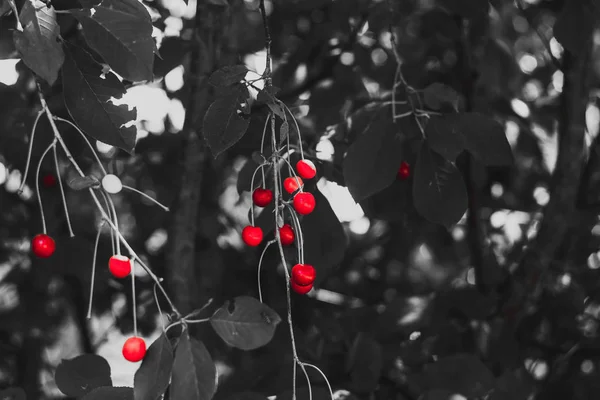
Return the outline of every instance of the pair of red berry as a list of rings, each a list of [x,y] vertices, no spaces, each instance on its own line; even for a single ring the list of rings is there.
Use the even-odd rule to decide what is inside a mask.
[[[252,226],[246,226],[242,231],[242,238],[245,244],[252,247],[256,247],[262,242],[263,238],[263,232],[260,227]],[[282,245],[286,246],[293,245],[295,238],[295,234],[292,228],[289,224],[284,224],[279,230],[280,237]]]
[[[313,266],[308,264],[297,264],[292,268],[291,273],[290,284],[292,289],[297,293],[302,295],[308,293],[313,288],[313,284],[315,280],[316,276],[316,272]]]

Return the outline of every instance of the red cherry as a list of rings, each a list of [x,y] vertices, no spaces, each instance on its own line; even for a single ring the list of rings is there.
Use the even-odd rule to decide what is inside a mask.
[[[307,179],[311,179],[315,177],[316,175],[316,168],[313,162],[309,160],[304,159],[297,162],[296,167],[296,169],[298,173],[302,178]]]
[[[127,361],[133,362],[137,362],[141,361],[144,357],[146,353],[146,343],[142,338],[133,336],[127,339],[124,344],[122,349],[122,353],[124,357]]]
[[[314,196],[310,193],[307,192],[303,192],[296,195],[293,200],[293,204],[294,208],[299,214],[304,215],[310,214],[314,209],[316,204]]]
[[[260,227],[250,226],[246,226],[242,232],[242,238],[246,245],[254,247],[259,245],[262,241],[263,237],[263,232]]]
[[[290,194],[291,194],[297,191],[298,189],[304,185],[302,178],[298,177],[289,177],[284,180],[283,185],[284,189]]]
[[[125,278],[130,274],[131,270],[131,262],[129,258],[125,256],[121,255],[113,255],[109,260],[109,270],[114,277],[119,278]]]
[[[408,179],[410,175],[410,166],[407,162],[403,161],[400,166],[397,174],[399,179],[404,180]]]
[[[296,264],[291,271],[291,280],[297,284],[303,286],[312,285],[314,282],[316,276],[316,272],[313,266],[308,264]]]
[[[54,175],[50,174],[46,175],[42,178],[42,183],[44,187],[49,188],[53,187],[56,185],[57,181],[56,177]]]
[[[291,279],[290,283],[292,290],[297,293],[303,295],[311,291],[313,287],[313,284],[305,285],[300,285],[295,282]]]
[[[42,258],[47,258],[51,256],[55,252],[56,246],[55,242],[49,235],[43,234],[38,234],[32,239],[31,243],[32,251],[37,257]]]
[[[288,224],[284,224],[279,230],[280,237],[282,245],[288,246],[293,244],[295,239],[295,235],[293,230],[291,226]]]
[[[271,202],[273,198],[273,194],[271,190],[269,189],[258,188],[256,189],[255,189],[252,196],[254,204],[259,207],[265,207]]]

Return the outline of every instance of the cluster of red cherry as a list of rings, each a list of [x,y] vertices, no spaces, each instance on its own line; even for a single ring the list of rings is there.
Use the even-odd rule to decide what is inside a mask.
[[[303,191],[304,182],[303,179],[313,179],[316,175],[316,166],[309,160],[303,159],[296,162],[296,169],[298,176],[288,177],[283,181],[283,189],[288,193],[293,196],[292,203],[294,210],[301,215],[308,215],[314,211],[316,204],[313,194],[308,192]],[[312,289],[316,274],[314,267],[307,264],[297,264],[293,267],[290,280],[291,288],[296,292],[300,294],[306,294]],[[263,242],[263,231],[259,226],[249,225],[242,230],[242,238],[245,244],[254,248]],[[270,204],[273,200],[273,192],[269,189],[262,187],[254,190],[252,194],[253,203],[258,207],[264,208]],[[287,246],[294,244],[296,237],[294,230],[290,224],[284,224],[279,230],[280,239],[282,245]]]

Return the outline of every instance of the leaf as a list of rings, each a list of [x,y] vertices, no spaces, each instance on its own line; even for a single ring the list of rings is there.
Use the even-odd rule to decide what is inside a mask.
[[[263,303],[252,297],[246,296],[239,296],[230,301],[226,301],[210,318],[210,322],[216,333],[228,344],[243,350],[252,350],[263,346],[270,342],[274,335],[277,326],[281,321],[280,316],[273,310]]]
[[[313,266],[316,271],[316,277],[315,284],[317,286],[327,278],[330,274],[332,269],[338,265],[343,259],[347,248],[347,239],[344,229],[326,197],[318,190],[314,190],[313,194],[315,198],[316,204],[315,210],[310,214],[303,217],[301,223],[304,240],[304,254],[305,262]]]
[[[213,86],[222,87],[230,86],[241,81],[245,77],[248,72],[247,66],[241,65],[232,65],[223,67],[212,73],[209,79],[209,83],[213,85]]]
[[[55,373],[55,381],[59,390],[66,395],[72,397],[77,397],[82,396],[94,389],[104,386],[111,386],[112,384],[110,367],[106,359],[100,356],[92,354],[86,354],[67,360],[63,360],[58,366]]]
[[[449,227],[458,222],[465,212],[467,207],[467,195],[465,185],[461,175],[456,167],[436,153],[431,151],[426,140],[421,147],[414,171],[413,190],[413,199],[415,207],[420,214],[430,221]]]
[[[127,387],[101,387],[93,390],[83,397],[81,400],[133,400],[133,388]]]
[[[16,48],[20,53],[25,64],[34,72],[52,86],[58,77],[58,73],[64,61],[64,53],[58,41],[60,30],[56,18],[56,14],[54,8],[46,6],[41,0],[26,0],[21,9],[19,16],[20,21],[23,27],[23,31],[13,31],[13,40]]]
[[[141,365],[135,375],[134,382],[134,400],[157,400],[161,399],[169,384],[170,379],[173,366],[173,349],[166,335],[163,334],[151,344],[146,355],[143,360]]]
[[[437,82],[435,82],[425,88],[423,94],[425,103],[431,108],[438,111],[444,104],[450,105],[454,110],[458,111],[461,106],[462,98],[458,92],[451,87]]]
[[[115,105],[111,99],[120,99],[125,93],[125,88],[115,75],[110,72],[104,73],[100,64],[96,63],[89,53],[79,47],[65,43],[65,60],[62,71],[64,100],[71,117],[84,132],[93,138],[101,142],[118,147],[132,154],[135,145],[136,133],[135,125],[125,126],[136,119],[136,109],[129,110],[127,105]]]
[[[449,124],[446,117],[431,116],[426,126],[425,133],[431,149],[439,154],[449,161],[454,162],[459,154],[465,149],[464,138],[457,129],[455,124]]]
[[[491,315],[495,310],[498,301],[494,295],[483,295],[476,287],[468,286],[468,287],[452,289],[446,292],[442,292],[437,295],[435,301],[435,311],[440,320],[449,315],[458,312],[469,319],[476,319],[481,320]]]
[[[502,125],[493,119],[480,113],[468,112],[469,113],[451,114],[444,117],[444,121],[454,130],[462,135],[465,147],[471,154],[485,165],[490,166],[505,166],[513,164],[513,157],[511,148],[506,137],[505,131]]]
[[[92,176],[77,176],[68,181],[67,183],[70,188],[77,191],[84,190],[90,188],[98,188],[100,185],[100,183],[96,177]]]
[[[27,400],[25,391],[23,389],[14,387],[16,388],[10,388],[2,390],[0,390],[0,400]]]
[[[204,117],[203,124],[203,132],[209,146],[215,158],[216,157],[239,141],[245,133],[251,120],[245,114],[241,106],[242,103],[247,105],[248,93],[247,89],[240,84],[239,87],[220,97],[215,100],[208,109]]]
[[[396,178],[398,169],[402,160],[399,156],[403,142],[402,134],[399,130],[399,125],[392,122],[391,112],[388,108],[376,110],[372,113],[369,121],[364,130],[355,140],[349,148],[343,162],[343,173],[346,184],[355,201],[359,202],[391,185]]]
[[[272,94],[264,89],[259,91],[257,97],[257,101],[265,103],[270,109],[273,113],[283,120],[286,118],[285,114],[285,110],[278,99]]]
[[[565,49],[576,56],[584,53],[589,46],[592,38],[598,15],[596,11],[592,5],[585,1],[566,1],[564,6],[554,26],[553,31],[555,37]]]
[[[383,358],[381,345],[364,333],[359,333],[356,337],[349,353],[347,361],[348,367],[352,381],[353,392],[364,393],[369,393],[376,389],[379,384],[383,367]]]
[[[90,47],[100,54],[113,70],[124,78],[131,81],[138,81],[151,80],[153,76],[154,50],[155,44],[152,34],[153,27],[150,16],[146,8],[137,0],[102,0],[99,4],[91,9],[70,10],[71,14],[76,17],[83,27],[84,36]]]
[[[426,365],[421,376],[423,387],[430,389],[447,390],[455,394],[459,393],[468,398],[474,398],[483,396],[489,392],[494,386],[495,380],[494,376],[484,363],[473,355],[464,353],[441,358],[437,362]]]
[[[169,398],[172,400],[210,400],[215,394],[217,374],[215,366],[209,353],[203,343],[189,336],[189,331],[185,330],[180,339],[176,349],[172,375],[172,379]]]
[[[288,138],[290,129],[289,125],[287,121],[283,121],[280,127],[280,142],[283,142]]]

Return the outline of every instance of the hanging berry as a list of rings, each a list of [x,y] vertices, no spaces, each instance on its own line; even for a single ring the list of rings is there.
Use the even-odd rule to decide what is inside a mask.
[[[302,295],[306,294],[312,290],[313,286],[313,284],[305,285],[300,285],[293,280],[291,280],[290,283],[291,289],[295,292]]]
[[[294,242],[295,238],[295,234],[292,228],[289,224],[284,224],[279,230],[280,237],[282,245],[287,246],[292,245]]]
[[[122,349],[122,353],[124,357],[127,361],[133,362],[137,362],[141,361],[144,357],[146,353],[146,343],[141,337],[134,336],[127,339],[124,344]]]
[[[301,286],[305,286],[313,284],[316,277],[316,272],[313,266],[308,264],[296,264],[291,271],[291,277],[292,281]]]
[[[313,162],[309,160],[305,159],[301,160],[299,160],[296,164],[296,169],[298,173],[302,178],[307,179],[311,179],[315,177],[316,175],[316,168]]]
[[[310,193],[306,192],[302,192],[294,196],[293,203],[294,208],[299,214],[303,215],[307,215],[313,212],[314,208],[315,208],[316,204],[314,196]]]
[[[245,244],[253,247],[258,246],[262,242],[263,238],[263,232],[260,227],[252,226],[246,226],[242,232],[242,238]]]
[[[42,258],[47,258],[51,256],[55,252],[56,246],[55,242],[52,237],[46,234],[38,234],[32,239],[31,243],[32,251],[37,257]]]
[[[300,188],[304,186],[304,184],[302,178],[298,177],[289,177],[284,180],[283,184],[284,190],[290,194],[292,194],[300,189]]]
[[[125,256],[121,255],[113,255],[109,260],[109,270],[113,276],[120,279],[128,276],[131,272],[131,262],[129,258]]]
[[[259,207],[265,207],[269,204],[270,204],[273,199],[273,194],[271,190],[262,188],[258,188],[254,190],[252,197],[254,204]]]

